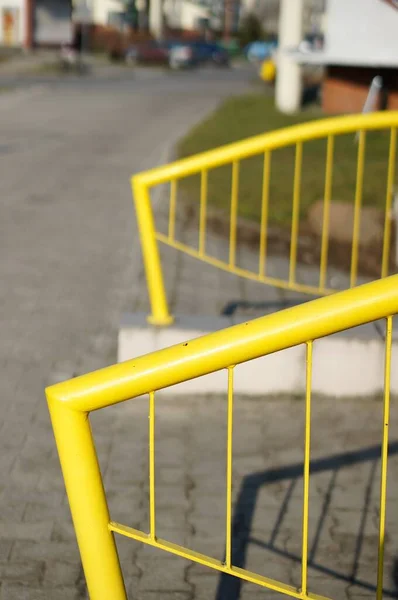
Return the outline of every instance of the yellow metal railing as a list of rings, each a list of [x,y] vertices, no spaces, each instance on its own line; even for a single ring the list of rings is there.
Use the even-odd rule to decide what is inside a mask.
[[[330,206],[332,198],[332,192],[335,138],[344,134],[359,132],[350,276],[350,288],[357,284],[358,264],[358,253],[360,242],[360,227],[366,143],[366,132],[372,130],[390,130],[390,135],[386,189],[384,234],[380,277],[388,276],[391,231],[391,207],[395,175],[396,151],[396,128],[398,124],[398,111],[330,118],[274,131],[188,158],[132,177],[132,186],[141,241],[151,307],[150,323],[166,326],[172,322],[165,291],[157,242],[161,242],[218,268],[258,282],[310,294],[325,295],[337,290],[327,288]],[[303,147],[306,142],[322,138],[326,139],[326,154],[323,221],[318,285],[307,285],[296,281]],[[295,147],[295,162],[293,187],[289,274],[287,280],[267,275],[267,237],[272,151],[289,146]],[[258,155],[264,155],[258,268],[254,271],[238,266],[236,259],[237,249],[237,220],[239,204],[239,185],[242,160]],[[208,177],[211,170],[226,165],[232,165],[229,240],[229,258],[225,261],[209,254],[206,247],[206,234],[208,199]],[[176,204],[178,181],[192,175],[201,175],[200,196],[198,248],[188,245],[176,239]],[[156,231],[150,196],[151,188],[170,182],[170,197],[168,233]]]
[[[384,279],[325,297],[120,364],[47,388],[46,393],[61,464],[89,592],[91,600],[127,600],[114,539],[114,532],[236,577],[302,600],[321,600],[326,598],[310,592],[307,587],[311,417],[312,352],[316,339],[386,317],[384,384],[384,409],[380,424],[382,438],[380,508],[378,555],[377,600],[382,600],[386,504],[392,334],[392,316],[398,312],[398,274]],[[231,549],[232,485],[232,444],[234,385],[234,370],[241,363],[301,344],[306,344],[306,369],[304,469],[304,499],[302,523],[302,572],[300,588],[256,574],[233,564]],[[226,513],[225,560],[221,561],[180,546],[157,537],[156,524],[155,463],[155,395],[158,390],[223,369],[227,372],[228,397],[226,467]],[[90,426],[89,413],[140,396],[149,393],[149,503],[150,525],[148,533],[111,521]]]

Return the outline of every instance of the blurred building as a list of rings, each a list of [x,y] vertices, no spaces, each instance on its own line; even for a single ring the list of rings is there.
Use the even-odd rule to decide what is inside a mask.
[[[123,25],[125,12],[127,3],[122,0],[91,0],[89,6],[92,16],[92,21],[94,24],[107,26],[108,25],[117,28],[121,28]],[[77,5],[77,0],[74,1]]]
[[[165,25],[172,29],[191,31],[210,26],[212,10],[211,5],[215,3],[210,0],[97,0],[91,0],[93,20],[93,24],[101,26],[108,26],[121,29],[131,20],[128,17],[128,11],[133,10],[136,12],[138,28],[142,29],[148,27],[148,19],[150,11],[150,2],[158,4],[160,10],[162,11]],[[80,0],[75,0],[76,3]]]
[[[279,25],[279,18],[280,0],[240,0],[240,21],[249,14],[255,15],[259,18],[266,33],[277,37]],[[310,33],[321,32],[323,27],[323,17],[325,10],[325,4],[326,0],[305,0],[304,4],[303,25],[303,29],[306,34]]]
[[[206,29],[210,27],[211,15],[211,2],[206,0],[164,0],[164,11],[165,21],[168,27],[179,30],[188,31],[196,31]]]
[[[378,76],[382,77],[382,89],[376,102],[379,108],[385,106],[390,109],[398,109],[398,2],[394,0],[328,0],[325,24],[325,40],[323,49],[304,52],[296,51],[291,54],[300,64],[319,65],[326,67],[326,76],[323,86],[322,101],[324,110],[329,113],[360,112],[364,105],[373,77]]]
[[[70,42],[72,34],[72,0],[0,0],[1,25],[0,32],[0,45],[12,47],[52,46]]]
[[[164,12],[167,22],[172,23],[172,26],[187,30],[197,29],[206,25],[212,29],[220,31],[224,30],[226,19],[230,23],[231,33],[236,34],[243,19],[249,14],[257,16],[267,34],[277,35],[278,28],[280,0],[164,0]],[[304,21],[304,31],[309,33],[315,30],[320,30],[324,11],[325,0],[305,0]]]

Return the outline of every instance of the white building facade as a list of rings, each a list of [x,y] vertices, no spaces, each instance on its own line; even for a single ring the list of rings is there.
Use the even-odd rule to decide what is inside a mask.
[[[11,47],[18,47],[24,45],[26,37],[26,5],[24,0],[0,0],[1,25],[0,32],[0,45]]]
[[[51,46],[70,42],[72,34],[72,0],[0,0],[0,14],[1,18],[0,37],[0,45],[11,47]]]
[[[210,11],[208,3],[203,1],[202,2],[193,0],[165,0],[164,5],[164,16],[168,26],[172,28],[186,30],[188,31],[201,29],[210,19]]]

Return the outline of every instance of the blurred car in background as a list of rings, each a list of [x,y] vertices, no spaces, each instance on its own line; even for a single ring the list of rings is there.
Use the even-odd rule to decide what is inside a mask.
[[[249,44],[244,48],[244,53],[249,62],[258,62],[263,61],[271,57],[277,48],[278,45],[276,41],[257,41]]]
[[[241,46],[238,40],[236,39],[233,39],[229,40],[221,40],[220,42],[220,46],[225,49],[228,53],[230,57],[237,57],[241,55]]]
[[[169,67],[175,70],[192,67],[198,65],[193,48],[188,44],[177,44],[170,49],[169,54]]]
[[[172,69],[187,68],[207,64],[219,66],[229,66],[230,58],[228,51],[219,44],[213,42],[201,41],[167,40],[161,41],[151,40],[146,42],[128,47],[125,53],[125,61],[129,64],[133,65],[146,64],[169,65]]]
[[[301,41],[298,47],[299,51],[304,53],[306,52],[310,52],[318,50],[322,50],[324,45],[324,38],[322,34],[309,34]]]
[[[213,64],[219,66],[228,66],[230,58],[227,50],[220,45],[216,43],[206,42],[193,42],[192,47],[196,58],[199,64]]]
[[[179,42],[150,40],[150,41],[132,46],[128,47],[125,53],[125,60],[128,64],[135,65],[141,64],[164,65],[169,65],[169,56],[170,50]]]
[[[176,44],[170,49],[169,56],[169,63],[171,68],[175,69],[193,67],[206,64],[225,67],[229,66],[230,58],[228,51],[217,43],[196,41],[190,42],[183,42]]]

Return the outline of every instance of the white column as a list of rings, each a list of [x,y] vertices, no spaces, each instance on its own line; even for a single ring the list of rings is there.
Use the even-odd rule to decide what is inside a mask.
[[[158,39],[162,37],[163,33],[163,0],[150,0],[149,17],[149,28],[151,33]]]
[[[279,46],[277,56],[276,102],[277,108],[281,111],[287,113],[293,113],[300,109],[302,88],[301,73],[301,68],[297,63],[292,60],[284,50],[297,46],[302,39],[303,29],[303,10],[304,0],[281,0],[280,6],[279,29]]]

